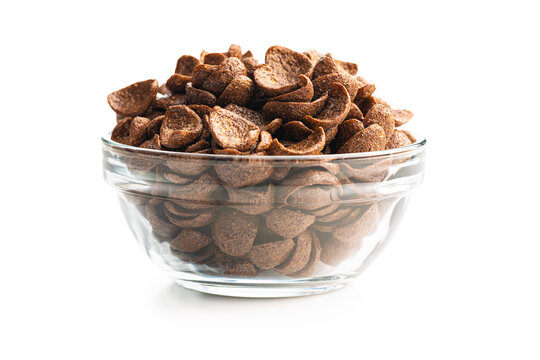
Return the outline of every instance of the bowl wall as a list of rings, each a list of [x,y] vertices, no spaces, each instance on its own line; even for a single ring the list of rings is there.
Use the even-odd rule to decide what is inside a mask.
[[[296,296],[322,292],[342,286],[366,267],[392,236],[398,226],[406,207],[410,191],[422,182],[425,153],[425,141],[391,151],[357,154],[292,157],[210,155],[152,151],[122,145],[103,139],[103,163],[105,180],[118,190],[120,202],[127,221],[135,236],[150,258],[182,285],[196,290],[225,295],[258,297]]]

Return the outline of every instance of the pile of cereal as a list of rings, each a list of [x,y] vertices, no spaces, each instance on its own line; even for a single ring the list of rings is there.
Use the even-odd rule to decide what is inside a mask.
[[[111,135],[112,141],[143,148],[170,151],[241,155],[304,155],[354,153],[396,148],[408,145],[416,141],[408,131],[396,129],[412,119],[412,111],[392,109],[384,100],[373,96],[376,87],[357,74],[358,68],[356,64],[335,59],[330,54],[322,55],[315,51],[300,53],[281,46],[272,46],[266,52],[265,63],[260,64],[249,51],[243,53],[239,45],[231,45],[226,53],[208,53],[203,51],[199,59],[188,55],[181,56],[177,61],[175,73],[161,86],[154,80],[141,81],[109,94],[108,103],[117,114],[118,122]]]

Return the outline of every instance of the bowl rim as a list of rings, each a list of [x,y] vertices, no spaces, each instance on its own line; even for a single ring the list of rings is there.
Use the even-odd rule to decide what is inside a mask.
[[[220,154],[191,153],[141,148],[116,142],[110,138],[112,132],[110,132],[101,137],[102,144],[108,147],[121,149],[147,156],[151,154],[154,155],[165,155],[174,157],[176,156],[186,158],[216,160],[224,160],[228,159],[235,160],[243,160],[247,159],[260,160],[291,160],[295,161],[308,160],[344,160],[359,159],[366,160],[395,155],[403,155],[423,149],[427,143],[427,139],[422,137],[414,143],[402,147],[391,149],[378,151],[357,153],[333,154],[309,155],[242,155]]]

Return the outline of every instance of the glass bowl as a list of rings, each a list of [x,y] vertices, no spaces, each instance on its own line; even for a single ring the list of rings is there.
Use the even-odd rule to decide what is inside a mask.
[[[342,287],[365,269],[394,233],[403,215],[412,189],[422,182],[425,157],[425,139],[401,148],[370,153],[305,156],[267,156],[221,155],[150,150],[115,143],[107,136],[102,138],[104,178],[116,189],[124,215],[135,237],[151,259],[181,285],[187,288],[214,294],[247,297],[283,297],[317,294]]]

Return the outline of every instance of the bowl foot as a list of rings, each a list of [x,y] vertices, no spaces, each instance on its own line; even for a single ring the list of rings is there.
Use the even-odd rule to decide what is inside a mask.
[[[273,298],[294,297],[319,294],[340,289],[346,285],[349,279],[334,276],[329,278],[321,279],[300,280],[292,282],[242,282],[238,281],[232,282],[228,281],[220,282],[216,281],[192,280],[175,280],[178,284],[188,289],[215,295],[250,298]]]

